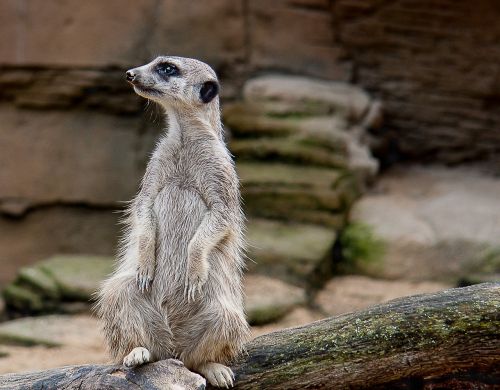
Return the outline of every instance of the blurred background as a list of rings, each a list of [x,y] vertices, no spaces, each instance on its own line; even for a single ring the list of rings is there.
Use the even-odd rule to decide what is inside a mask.
[[[0,334],[0,373],[76,364],[107,361],[96,321],[89,313],[89,298],[111,268],[119,233],[118,212],[136,192],[148,158],[165,124],[160,110],[135,95],[123,76],[127,69],[144,64],[160,54],[195,57],[208,63],[218,72],[222,85],[223,116],[228,144],[236,159],[248,221],[249,269],[245,284],[248,314],[255,335],[362,308],[401,296],[498,279],[500,271],[500,185],[499,170],[500,132],[500,3],[492,0],[273,0],[222,0],[198,1],[162,0],[86,0],[2,0],[0,6],[0,286],[2,290]]]

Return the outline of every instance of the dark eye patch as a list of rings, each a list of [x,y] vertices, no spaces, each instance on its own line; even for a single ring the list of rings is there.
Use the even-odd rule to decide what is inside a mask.
[[[178,76],[180,73],[178,68],[174,65],[170,63],[164,62],[166,63],[161,63],[156,66],[156,70],[161,76],[166,77]]]

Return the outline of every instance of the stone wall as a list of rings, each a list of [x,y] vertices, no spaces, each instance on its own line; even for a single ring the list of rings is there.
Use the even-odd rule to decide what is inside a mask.
[[[498,46],[500,35],[500,3],[493,0],[466,1],[436,0],[375,1],[368,0],[341,0],[336,2],[335,11],[342,45],[347,48],[354,64],[353,81],[377,92],[385,103],[387,115],[386,119],[387,129],[398,143],[402,154],[427,161],[434,160],[454,163],[469,160],[485,160],[494,158],[500,149],[500,112],[498,108],[500,100],[500,53]]]
[[[500,52],[498,48],[500,6],[492,0],[465,1],[299,0],[212,0],[208,2],[187,2],[171,0],[139,0],[127,3],[120,0],[57,0],[45,1],[8,0],[0,2],[0,33],[4,42],[0,49],[0,264],[22,265],[56,252],[112,253],[115,244],[117,215],[109,213],[133,195],[161,125],[157,112],[135,96],[123,80],[123,70],[142,63],[161,53],[194,56],[213,64],[223,81],[223,96],[226,101],[238,98],[243,82],[251,76],[269,71],[313,76],[359,84],[384,101],[386,116],[384,129],[372,129],[380,138],[389,139],[404,156],[452,162],[474,159],[491,159],[500,148],[499,115],[496,108],[499,97]],[[13,276],[7,271],[0,274],[0,284]]]

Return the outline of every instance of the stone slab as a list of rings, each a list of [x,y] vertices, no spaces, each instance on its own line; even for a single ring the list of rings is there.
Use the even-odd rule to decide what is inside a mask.
[[[247,274],[244,280],[245,304],[245,308],[248,320],[251,325],[263,325],[277,320],[281,318],[297,306],[305,303],[306,299],[304,289],[288,284],[280,280],[261,275],[257,275]]]
[[[288,280],[300,284],[304,284],[317,268],[321,267],[323,262],[327,261],[335,239],[335,232],[331,229],[313,225],[281,222],[254,218],[249,221],[247,230],[248,252],[249,259],[247,263],[249,270],[255,272],[277,277],[284,280]]]

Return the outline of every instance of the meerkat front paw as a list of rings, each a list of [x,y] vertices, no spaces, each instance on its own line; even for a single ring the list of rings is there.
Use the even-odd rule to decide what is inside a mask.
[[[145,348],[143,347],[136,347],[124,358],[123,362],[124,366],[129,367],[129,368],[144,364],[150,362],[151,358],[150,352]]]
[[[194,250],[190,247],[188,250],[188,264],[186,276],[185,287],[184,294],[188,301],[194,301],[197,294],[201,292],[203,286],[208,278],[208,262],[206,258],[200,250]]]
[[[189,271],[188,269],[188,274],[186,278],[184,294],[188,301],[189,302],[194,301],[197,295],[201,294],[202,288],[206,281],[208,276],[207,273],[200,274],[199,271]]]
[[[136,272],[136,281],[138,288],[142,293],[146,293],[150,289],[154,276],[154,265],[150,262],[146,263],[139,263]]]
[[[212,386],[222,387],[227,388],[233,387],[234,379],[235,379],[234,374],[230,368],[222,364],[211,362],[204,364],[197,368],[196,372],[197,371],[205,377]]]

